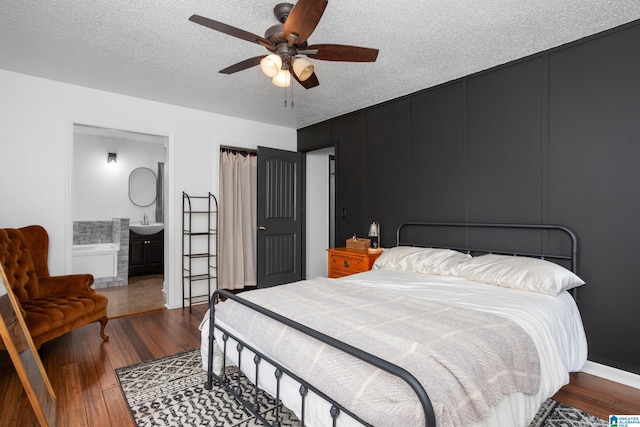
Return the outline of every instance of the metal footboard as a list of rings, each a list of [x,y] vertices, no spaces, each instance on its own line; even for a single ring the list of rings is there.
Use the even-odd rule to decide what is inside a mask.
[[[275,427],[279,427],[281,419],[278,412],[281,404],[280,397],[280,381],[283,375],[287,375],[300,384],[301,412],[301,425],[305,426],[305,400],[310,390],[326,401],[332,406],[327,418],[331,417],[334,427],[341,413],[345,413],[365,426],[369,425],[348,409],[339,404],[309,383],[267,356],[262,354],[249,344],[244,342],[225,329],[215,324],[215,306],[220,297],[230,299],[274,320],[286,325],[378,368],[398,377],[407,383],[415,393],[423,408],[426,427],[435,427],[435,414],[430,400],[425,390],[419,382],[411,373],[400,367],[382,359],[262,307],[227,291],[221,290],[216,290],[211,298],[209,326],[209,346],[206,389],[212,390],[214,379],[265,425]],[[240,372],[238,373],[237,384],[234,386],[226,375],[224,364],[219,376],[213,370],[214,346],[215,339],[214,334],[216,328],[223,333],[223,359],[226,364],[227,343],[229,337],[238,343],[236,347],[238,354],[239,366],[241,362],[241,353],[247,349],[255,355],[253,359],[255,371],[256,383],[261,362],[266,361],[275,368],[274,374],[276,378],[276,409],[275,420],[272,424],[261,415],[258,400],[258,383],[254,385],[253,402],[242,397],[240,387]]]

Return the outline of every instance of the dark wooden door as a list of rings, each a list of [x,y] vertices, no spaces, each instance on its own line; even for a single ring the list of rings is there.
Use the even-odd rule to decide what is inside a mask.
[[[302,153],[262,147],[258,147],[257,208],[257,287],[267,287],[296,281],[302,279],[302,172]]]

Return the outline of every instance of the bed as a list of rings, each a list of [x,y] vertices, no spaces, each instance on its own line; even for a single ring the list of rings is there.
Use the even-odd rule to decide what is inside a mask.
[[[453,426],[527,426],[543,401],[569,382],[569,372],[580,370],[586,361],[587,344],[574,292],[583,282],[575,273],[577,265],[577,239],[566,227],[533,224],[409,223],[397,227],[397,246],[384,251],[371,271],[336,279],[319,278],[243,293],[241,297],[219,290],[213,295],[211,308],[201,325],[203,362],[208,373],[207,389],[217,381],[259,415],[255,402],[238,395],[224,368],[230,364],[237,365],[250,381],[277,398],[308,426],[398,425]],[[514,245],[526,248],[516,251],[510,247]],[[524,235],[512,238],[515,231]],[[440,244],[449,239],[453,244]]]

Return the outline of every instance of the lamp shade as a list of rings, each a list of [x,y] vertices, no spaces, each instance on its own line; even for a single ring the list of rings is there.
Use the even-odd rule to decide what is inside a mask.
[[[378,225],[376,222],[372,222],[369,229],[368,236],[371,237],[378,237]]]
[[[273,84],[279,87],[289,87],[291,82],[291,76],[289,70],[280,70],[273,78],[272,80]]]
[[[302,58],[297,58],[293,63],[293,69],[296,75],[300,81],[304,81],[308,79],[313,74],[314,70],[314,66],[308,61]]]
[[[260,68],[263,73],[269,77],[275,77],[281,69],[282,65],[281,57],[275,54],[271,54],[264,57],[260,62]]]

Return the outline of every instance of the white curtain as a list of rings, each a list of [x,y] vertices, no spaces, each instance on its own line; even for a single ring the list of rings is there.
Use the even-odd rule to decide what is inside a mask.
[[[224,150],[220,154],[220,189],[219,230],[220,236],[218,272],[218,287],[222,289],[241,289],[247,286],[256,286],[256,233],[257,221],[256,217],[257,195],[257,158],[254,154],[245,155]]]

